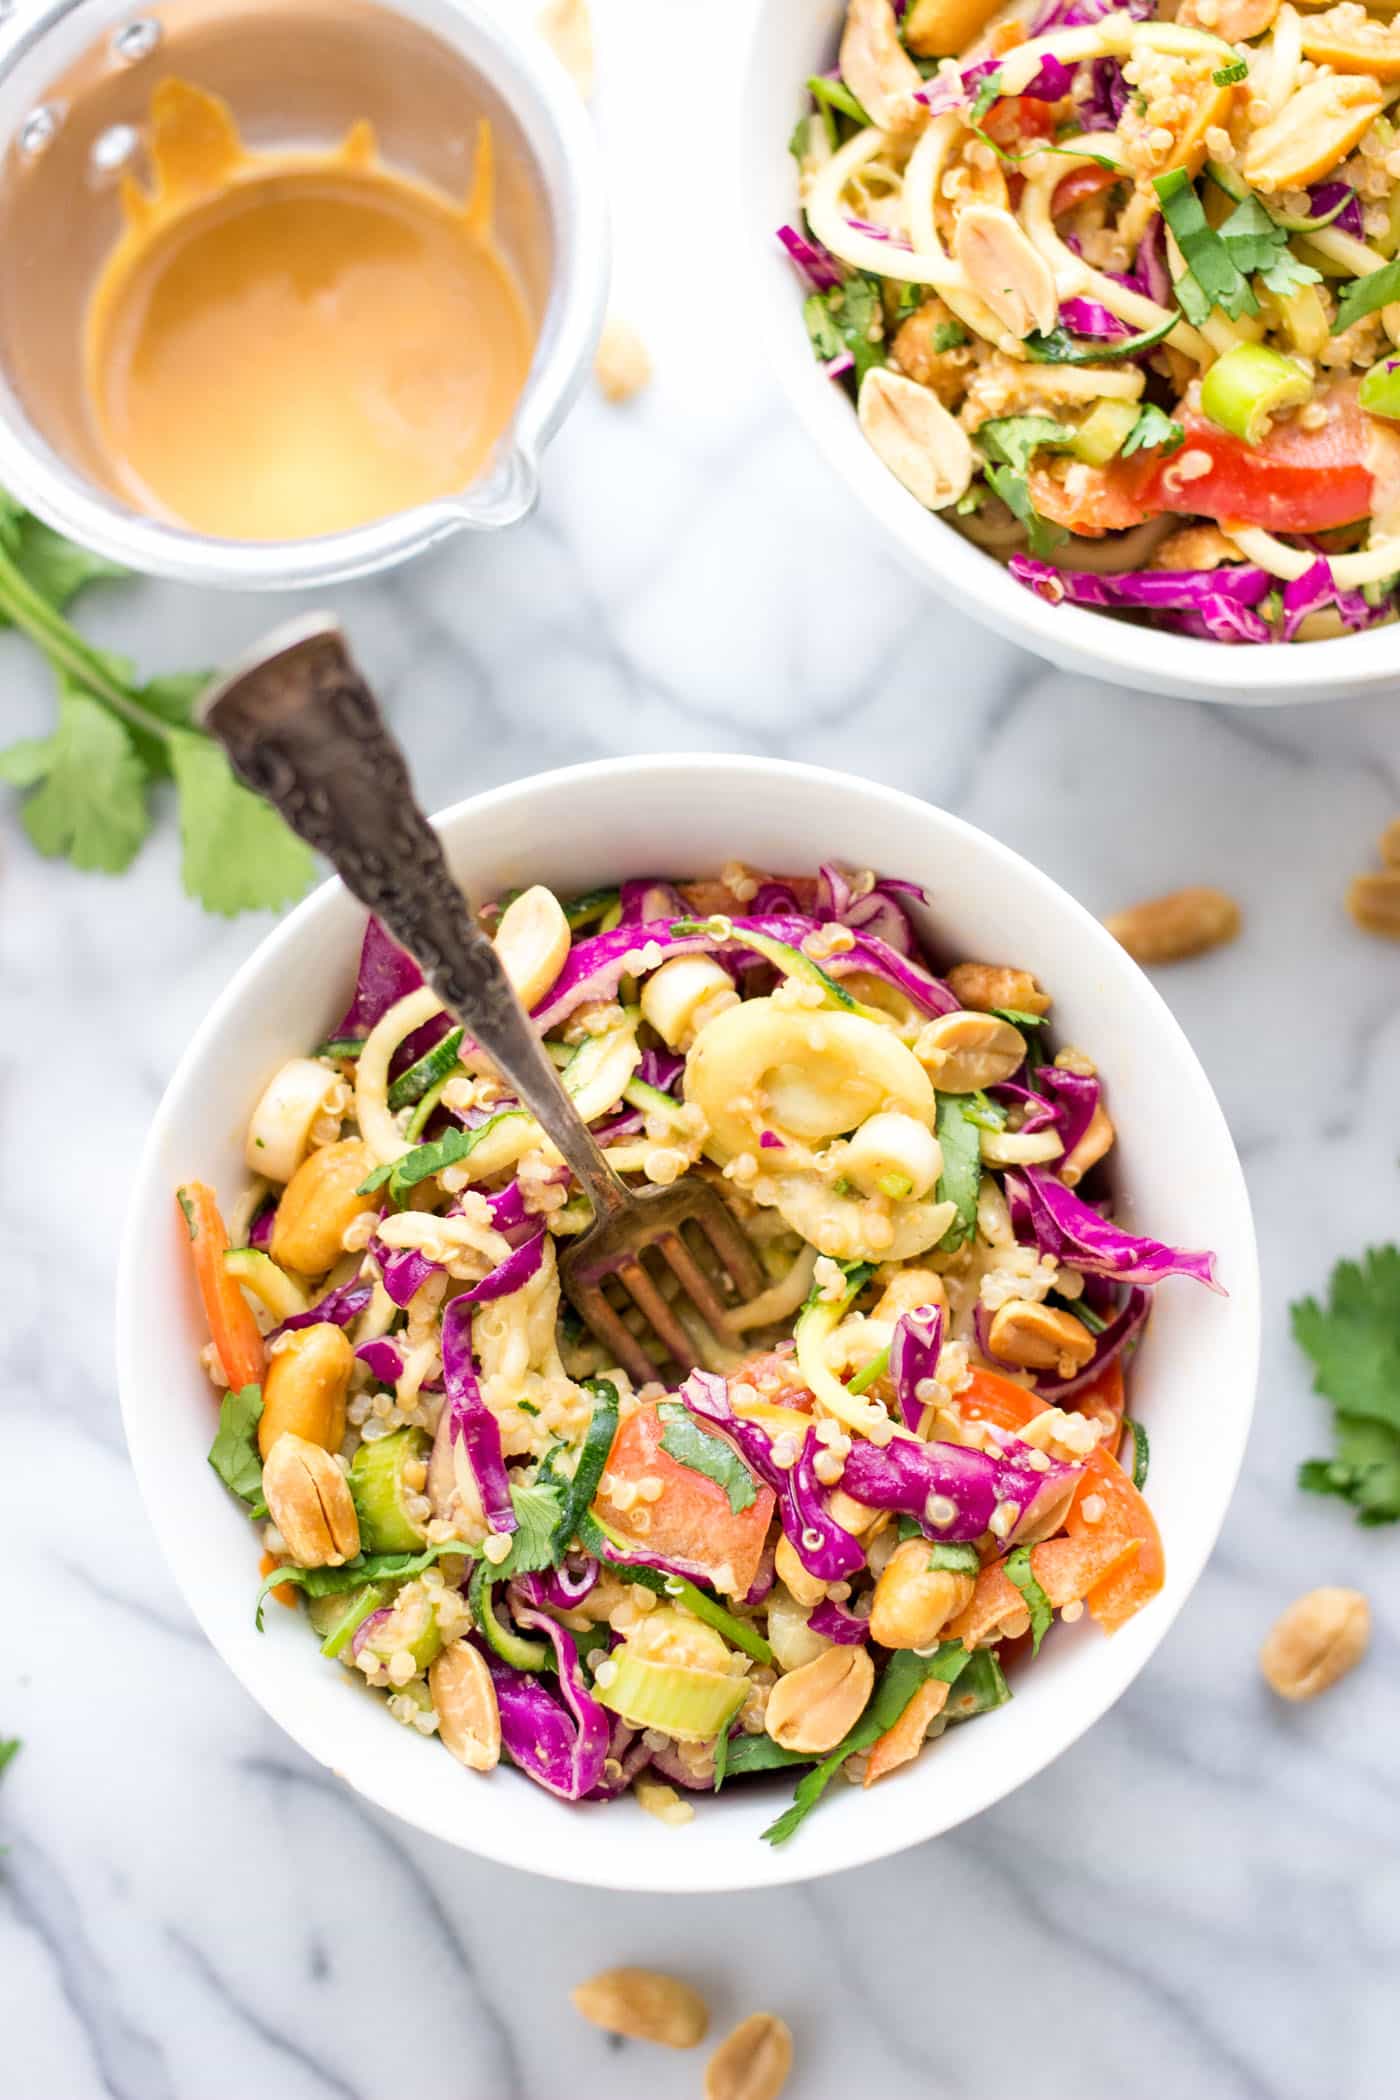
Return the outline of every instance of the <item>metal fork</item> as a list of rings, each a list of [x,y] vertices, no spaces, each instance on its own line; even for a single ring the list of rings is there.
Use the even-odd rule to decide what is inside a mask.
[[[738,1300],[758,1295],[766,1280],[754,1251],[717,1190],[693,1175],[668,1188],[636,1192],[621,1182],[583,1122],[494,951],[449,872],[438,838],[415,800],[405,761],[334,620],[315,614],[280,626],[201,698],[200,719],[226,749],[240,779],[275,805],[293,830],[328,858],[346,885],[416,958],[429,984],[527,1106],[565,1160],[593,1207],[594,1224],[559,1255],[561,1286],[589,1329],[638,1384],[737,1346],[721,1286],[682,1235],[687,1228],[699,1235]],[[659,1282],[663,1263],[702,1326],[697,1338]],[[608,1293],[612,1284],[642,1316],[640,1335]]]

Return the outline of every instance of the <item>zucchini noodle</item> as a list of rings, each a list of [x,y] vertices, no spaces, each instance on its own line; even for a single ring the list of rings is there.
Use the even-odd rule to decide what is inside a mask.
[[[848,0],[844,85],[820,96],[817,150],[797,132],[807,230],[783,229],[789,254],[811,278],[806,325],[829,379],[857,403],[864,437],[909,493],[1048,602],[1088,605],[1217,643],[1311,640],[1393,619],[1387,586],[1400,570],[1400,358],[1399,261],[1391,255],[1400,202],[1391,39],[1400,50],[1400,21],[1349,44],[1351,17],[1326,20],[1288,0],[1248,42],[1172,19],[1136,19],[1137,0],[1103,0],[1099,19],[1065,26],[1073,0],[1013,0],[971,31],[961,0]],[[1338,530],[1356,551],[1320,555]]]

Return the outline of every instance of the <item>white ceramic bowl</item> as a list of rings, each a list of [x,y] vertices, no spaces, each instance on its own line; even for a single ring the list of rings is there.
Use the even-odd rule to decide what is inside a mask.
[[[612,1806],[568,1808],[510,1769],[484,1782],[387,1717],[377,1700],[349,1696],[340,1670],[320,1660],[301,1615],[270,1607],[265,1635],[252,1626],[259,1546],[205,1460],[216,1412],[197,1353],[205,1337],[172,1191],[182,1178],[205,1177],[227,1202],[243,1183],[242,1137],[249,1108],[274,1066],[324,1035],[347,1000],[365,915],[337,882],[321,889],[282,924],[243,967],[190,1044],[157,1115],[130,1204],[119,1281],[118,1363],[125,1428],[138,1482],[178,1584],[210,1639],[257,1702],[307,1751],[368,1797],[424,1830],[500,1861],[584,1884],[677,1891],[774,1885],[877,1859],[958,1825],[1038,1772],[1112,1705],[1141,1669],[1190,1593],[1220,1530],[1245,1444],[1257,1372],[1257,1264],[1247,1196],[1225,1120],[1188,1042],[1149,981],[1089,914],[1028,863],[963,821],[897,792],[823,770],[762,759],[705,755],[611,761],[543,775],[460,804],[437,819],[455,871],[474,897],[542,878],[564,894],[627,875],[713,872],[734,856],[774,870],[811,870],[823,858],[918,879],[934,900],[922,917],[936,957],[1009,959],[1033,969],[1052,993],[1059,1038],[1088,1046],[1106,1073],[1116,1125],[1120,1216],[1168,1241],[1216,1249],[1227,1298],[1180,1279],[1167,1283],[1133,1373],[1133,1406],[1152,1436],[1151,1500],[1165,1538],[1166,1590],[1111,1641],[1086,1620],[1058,1631],[1007,1707],[947,1736],[909,1772],[868,1794],[840,1785],[795,1839],[775,1851],[758,1838],[784,1797],[782,1785],[703,1799],[689,1827],[664,1831],[629,1799]]]
[[[738,233],[764,346],[798,415],[833,469],[832,510],[852,496],[875,519],[900,557],[954,605],[1066,670],[1182,697],[1263,706],[1336,698],[1357,692],[1400,693],[1400,652],[1393,627],[1306,645],[1261,647],[1220,644],[1161,632],[1069,604],[1051,606],[1011,578],[1004,567],[921,506],[876,457],[859,430],[846,390],[825,379],[808,342],[801,311],[806,286],[774,236],[777,226],[798,219],[797,169],[786,147],[797,118],[809,107],[802,82],[834,64],[846,0],[761,0],[751,12],[748,46],[739,63],[738,133],[730,157],[737,174]]]

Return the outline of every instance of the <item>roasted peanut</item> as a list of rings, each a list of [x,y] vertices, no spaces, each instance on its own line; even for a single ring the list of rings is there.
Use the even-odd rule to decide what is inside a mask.
[[[1103,1159],[1114,1144],[1116,1137],[1114,1125],[1100,1102],[1096,1105],[1089,1124],[1081,1138],[1059,1168],[1060,1179],[1067,1187],[1075,1187],[1093,1167]]]
[[[809,1573],[788,1538],[784,1535],[779,1538],[775,1551],[775,1571],[777,1579],[782,1583],[797,1604],[805,1608],[812,1608],[825,1597],[827,1586],[823,1580]]]
[[[594,375],[600,390],[608,401],[619,404],[630,399],[647,386],[651,377],[651,362],[644,344],[636,329],[616,316],[609,316],[605,322],[594,360]]]
[[[890,364],[918,384],[929,387],[949,410],[958,406],[965,391],[971,357],[964,332],[940,297],[930,297],[900,325],[890,346]]]
[[[915,1045],[916,1054],[928,1070],[938,1092],[964,1093],[995,1086],[1009,1079],[1026,1059],[1026,1040],[1017,1028],[992,1014],[965,1009],[939,1017],[925,1025]]]
[[[576,2009],[587,2020],[606,2031],[680,2050],[695,2047],[703,2038],[708,2028],[708,2008],[699,1993],[676,1977],[642,1968],[620,1967],[602,1972],[576,1987],[569,1995]]]
[[[712,2055],[705,2071],[704,2100],[776,2100],[787,2080],[791,2066],[793,2049],[791,2033],[784,2021],[769,2013],[754,2013],[738,2025]]]
[[[1339,74],[1366,75],[1388,84],[1400,79],[1400,28],[1394,21],[1382,22],[1370,20],[1354,5],[1333,7],[1307,17],[1303,22],[1301,46],[1304,57]]]
[[[1292,91],[1280,112],[1247,138],[1241,170],[1246,183],[1268,195],[1284,189],[1304,187],[1325,175],[1353,150],[1384,107],[1384,92],[1376,79],[1365,74],[1339,74],[1323,72]]]
[[[911,0],[903,20],[903,37],[908,49],[923,57],[935,57],[962,51],[969,42],[983,30],[1000,9],[1001,0]]]
[[[927,107],[914,100],[924,82],[901,40],[892,0],[850,0],[839,52],[840,74],[876,126],[889,131],[915,128],[927,121]]]
[[[356,1193],[378,1163],[372,1149],[360,1139],[345,1139],[314,1151],[299,1166],[284,1191],[273,1222],[269,1251],[276,1262],[304,1276],[323,1275],[341,1256],[345,1229],[364,1211],[377,1209],[379,1197]]]
[[[1390,868],[1400,868],[1400,817],[1396,817],[1387,827],[1380,840],[1378,849],[1382,861]]]
[[[319,1323],[290,1333],[269,1357],[263,1384],[263,1410],[258,1427],[259,1446],[265,1461],[279,1438],[288,1433],[328,1451],[338,1450],[345,1433],[347,1387],[355,1360],[353,1348],[344,1333],[331,1323]]]
[[[334,1459],[323,1447],[290,1433],[282,1433],[273,1444],[263,1465],[262,1484],[270,1515],[294,1560],[303,1567],[339,1566],[359,1552],[359,1524],[347,1480]]]
[[[428,1683],[437,1715],[439,1738],[457,1760],[472,1770],[491,1771],[500,1760],[501,1733],[497,1699],[489,1670],[481,1654],[466,1641],[458,1641],[438,1654],[428,1670]]]
[[[1000,1361],[1024,1369],[1056,1369],[1063,1378],[1084,1367],[1093,1357],[1096,1345],[1092,1332],[1072,1314],[1026,1299],[1007,1299],[992,1316],[987,1333],[987,1353]]]
[[[765,1719],[767,1734],[782,1747],[822,1755],[834,1748],[851,1729],[867,1705],[874,1683],[874,1665],[865,1647],[833,1646],[814,1660],[778,1679],[769,1696]]]
[[[867,371],[858,396],[858,420],[868,442],[887,467],[927,510],[939,510],[958,500],[967,490],[974,469],[970,438],[934,392],[883,366]]]
[[[1051,1003],[1030,973],[1012,967],[974,962],[957,964],[947,974],[947,985],[962,1007],[981,1011],[1008,1010],[1041,1016],[1048,1012]]]
[[[927,1306],[942,1306],[946,1304],[946,1290],[942,1277],[931,1270],[909,1267],[897,1270],[886,1283],[871,1315],[874,1320],[893,1324],[906,1313]]]
[[[1153,569],[1176,571],[1181,570],[1210,569],[1239,560],[1238,551],[1213,522],[1178,528],[1159,546],[1151,563]]]
[[[858,1501],[837,1487],[828,1498],[828,1509],[833,1521],[857,1537],[871,1530],[886,1513]]]
[[[1047,260],[1033,244],[1009,210],[986,204],[973,204],[960,211],[953,234],[953,251],[972,286],[991,312],[1019,339],[1036,330],[1047,332],[1054,328],[1058,309],[1054,275]]]
[[[595,82],[595,59],[592,23],[587,0],[550,0],[539,14],[536,21],[540,32],[570,76],[585,101],[592,96]]]
[[[871,1638],[890,1649],[914,1649],[932,1646],[944,1626],[964,1610],[972,1598],[974,1583],[972,1575],[930,1567],[931,1547],[926,1540],[910,1539],[899,1545],[876,1584],[871,1614]]]
[[[1360,1661],[1369,1644],[1370,1616],[1366,1597],[1353,1589],[1329,1586],[1315,1589],[1296,1600],[1275,1623],[1260,1652],[1260,1668],[1274,1692],[1291,1701],[1305,1701],[1328,1689]]]
[[[1206,28],[1228,42],[1244,42],[1261,35],[1271,26],[1279,11],[1281,0],[1212,0],[1213,10],[1208,25],[1203,21],[1200,0],[1184,0],[1175,19],[1184,26]]]
[[[1105,919],[1105,927],[1136,960],[1146,965],[1163,964],[1192,957],[1237,938],[1243,919],[1237,902],[1219,889],[1197,885],[1147,901]]]
[[[569,952],[571,936],[567,918],[558,900],[546,886],[536,884],[515,897],[505,909],[495,933],[494,944],[498,956],[521,1002],[528,1008],[538,1003],[553,985]]]
[[[1400,866],[1389,866],[1380,872],[1357,875],[1350,883],[1347,894],[1347,907],[1356,924],[1367,933],[1400,940]]]

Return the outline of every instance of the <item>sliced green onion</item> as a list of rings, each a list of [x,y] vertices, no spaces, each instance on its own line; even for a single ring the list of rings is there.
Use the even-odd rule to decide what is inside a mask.
[[[1400,298],[1400,256],[1379,269],[1355,280],[1347,286],[1340,298],[1339,307],[1331,332],[1335,335],[1342,333],[1357,321]]]
[[[1138,421],[1139,404],[1106,399],[1097,403],[1076,430],[1069,448],[1074,456],[1092,465],[1104,465],[1119,452]]]
[[[1369,412],[1388,418],[1400,419],[1400,358],[1390,358],[1370,369],[1362,379],[1359,392],[1360,405]]]
[[[901,1200],[909,1196],[912,1191],[913,1183],[907,1175],[896,1172],[890,1172],[877,1178],[877,1189],[893,1201]]]
[[[847,1384],[847,1392],[857,1396],[865,1393],[869,1388],[888,1368],[891,1351],[888,1345],[866,1363]]]
[[[313,1053],[314,1057],[340,1060],[353,1060],[358,1058],[364,1046],[364,1038],[335,1038],[323,1042]]]
[[[1201,385],[1201,406],[1205,415],[1220,428],[1254,446],[1267,435],[1273,416],[1283,409],[1298,406],[1311,398],[1312,382],[1293,360],[1262,343],[1243,343],[1229,350],[1210,367]]]
[[[820,76],[811,76],[805,84],[813,99],[821,106],[849,117],[863,128],[869,128],[873,121],[860,102],[841,79],[833,80]]]
[[[1133,1442],[1133,1455],[1131,1469],[1132,1484],[1139,1490],[1143,1488],[1147,1480],[1150,1456],[1150,1450],[1148,1434],[1141,1424],[1131,1417],[1124,1419],[1123,1430],[1131,1435]]]
[[[1248,65],[1245,60],[1239,59],[1226,65],[1212,73],[1212,81],[1218,86],[1234,85],[1245,80],[1248,76]]]
[[[595,1680],[594,1691],[597,1700],[637,1729],[657,1728],[684,1741],[704,1741],[727,1729],[747,1696],[747,1681],[727,1674],[653,1662],[628,1653],[625,1646],[610,1657],[616,1672],[605,1686]]]

